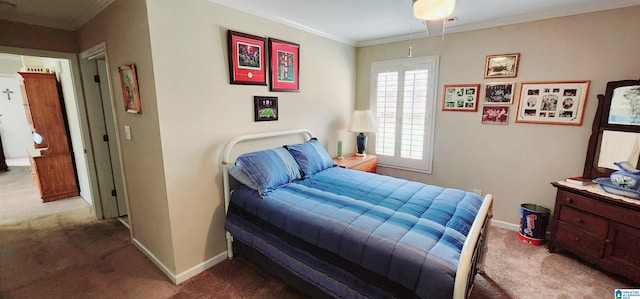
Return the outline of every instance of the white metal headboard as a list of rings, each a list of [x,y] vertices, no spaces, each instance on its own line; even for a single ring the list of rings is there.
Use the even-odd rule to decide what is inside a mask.
[[[314,137],[310,130],[304,129],[295,129],[297,130],[278,131],[265,133],[245,135],[238,136],[228,141],[223,150],[223,155],[221,163],[223,176],[225,207],[225,216],[228,210],[230,199],[230,189],[228,169],[229,165],[235,164],[229,159],[232,149],[238,144],[244,142],[289,135],[295,135],[299,134],[304,135],[309,139]],[[233,254],[232,245],[233,237],[227,230],[226,234],[227,244],[227,254],[228,258],[233,258]]]

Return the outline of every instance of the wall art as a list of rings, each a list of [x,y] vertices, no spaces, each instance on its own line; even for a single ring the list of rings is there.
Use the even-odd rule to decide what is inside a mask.
[[[137,79],[136,64],[130,64],[128,65],[120,66],[119,70],[121,81],[121,85],[123,96],[125,111],[130,113],[141,114],[141,104],[138,85]]]
[[[299,78],[300,66],[299,61],[300,49],[300,45],[293,43],[276,39],[269,38],[270,73],[270,91],[299,91]]]
[[[494,82],[490,83],[484,83],[483,104],[488,105],[499,104],[503,105],[508,104],[512,104],[515,90],[515,82]]]
[[[520,93],[516,118],[516,122],[525,123],[559,124],[566,125],[581,125],[587,97],[590,81],[567,81],[563,82],[522,82],[520,85]]]
[[[444,85],[443,88],[442,107],[442,111],[469,111],[474,112],[478,110],[478,100],[480,89],[480,84],[452,84],[450,85]]]
[[[484,78],[502,78],[517,77],[520,53],[513,53],[509,54],[489,55],[486,58],[485,67],[485,71]]]
[[[228,50],[229,68],[230,84],[257,85],[267,85],[266,80],[266,38],[256,36],[229,30],[228,33]]]
[[[274,121],[278,120],[278,98],[276,97],[258,96],[254,96],[254,119],[257,123],[257,121]]]

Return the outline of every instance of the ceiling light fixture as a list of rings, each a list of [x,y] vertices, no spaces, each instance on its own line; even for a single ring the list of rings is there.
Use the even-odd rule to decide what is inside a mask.
[[[413,8],[414,16],[419,19],[428,20],[436,20],[444,18],[452,13],[454,9],[456,0],[414,0],[413,4]]]

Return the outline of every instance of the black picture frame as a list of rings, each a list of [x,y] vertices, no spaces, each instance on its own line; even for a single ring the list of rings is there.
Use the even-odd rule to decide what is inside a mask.
[[[254,96],[254,121],[258,122],[261,121],[277,121],[279,116],[278,105],[278,97],[266,96]]]
[[[270,66],[269,70],[270,84],[270,91],[275,92],[299,92],[300,88],[300,45],[296,43],[281,40],[272,38],[269,38],[268,43],[269,62]]]
[[[267,49],[266,38],[239,32],[228,30],[228,49],[229,71],[230,84],[253,85],[267,85],[267,58],[266,53]]]

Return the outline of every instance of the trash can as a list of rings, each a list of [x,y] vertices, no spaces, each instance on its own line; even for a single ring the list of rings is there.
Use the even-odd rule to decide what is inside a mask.
[[[520,226],[519,239],[534,245],[540,245],[544,243],[545,239],[548,222],[550,214],[550,210],[540,205],[526,203],[521,205],[520,212]]]

